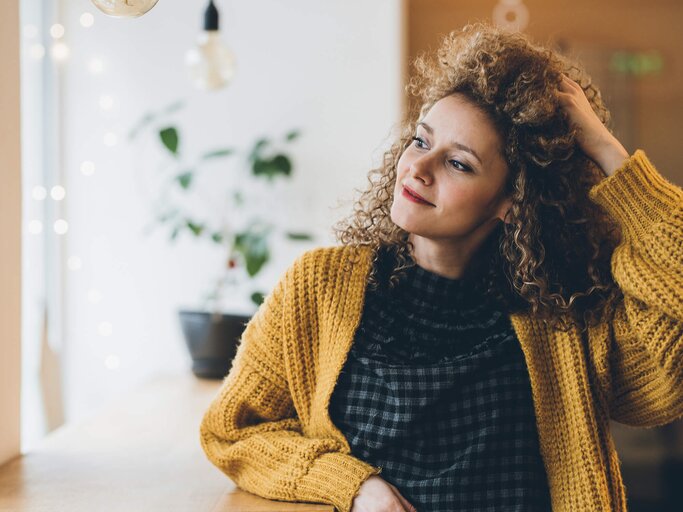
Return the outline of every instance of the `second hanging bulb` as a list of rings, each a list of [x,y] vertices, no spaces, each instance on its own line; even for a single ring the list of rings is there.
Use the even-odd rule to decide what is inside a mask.
[[[195,86],[204,90],[216,90],[224,87],[233,79],[235,72],[235,61],[233,53],[224,45],[220,38],[219,25],[219,16],[218,11],[212,0],[210,0],[204,15],[204,30],[198,37],[197,46],[189,50],[186,55],[186,61],[191,79]]]

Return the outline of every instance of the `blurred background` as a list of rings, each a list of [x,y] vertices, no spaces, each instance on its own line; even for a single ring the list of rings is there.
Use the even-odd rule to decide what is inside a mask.
[[[350,212],[355,189],[364,189],[368,170],[379,165],[401,118],[412,108],[403,91],[416,55],[436,49],[443,35],[471,21],[485,20],[520,31],[585,63],[613,116],[612,128],[630,153],[641,147],[669,181],[683,185],[683,156],[677,145],[683,110],[683,3],[675,0],[487,0],[298,0],[202,1],[161,0],[143,15],[126,19],[107,16],[91,0],[22,0],[20,4],[21,69],[22,263],[22,451],[27,451],[49,431],[92,415],[115,398],[157,374],[195,371],[185,338],[190,328],[179,312],[203,312],[215,321],[218,314],[250,315],[294,257],[311,247],[334,244],[331,225]],[[612,423],[631,511],[680,510],[683,503],[683,422],[645,431]],[[117,2],[97,0],[102,9]]]

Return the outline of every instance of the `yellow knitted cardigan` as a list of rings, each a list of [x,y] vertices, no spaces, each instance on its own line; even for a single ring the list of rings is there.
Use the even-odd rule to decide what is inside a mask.
[[[545,329],[542,322],[524,314],[511,315],[511,321],[524,353],[530,378],[541,452],[549,483],[554,512],[626,511],[626,499],[617,455],[609,429],[609,418],[629,425],[646,427],[666,424],[683,415],[683,190],[667,181],[648,160],[643,151],[637,150],[616,172],[591,188],[590,196],[621,224],[624,236],[611,258],[612,274],[625,296],[603,323],[581,335],[577,327],[567,332]],[[243,489],[270,499],[333,504],[340,512],[348,512],[363,480],[382,471],[350,455],[349,443],[331,421],[328,412],[329,400],[361,319],[367,277],[372,265],[372,252],[366,247],[328,247],[308,251],[293,263],[247,325],[231,369],[201,422],[200,442],[209,460]]]

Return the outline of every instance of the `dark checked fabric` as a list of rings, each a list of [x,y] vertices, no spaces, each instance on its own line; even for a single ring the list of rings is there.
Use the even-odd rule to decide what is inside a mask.
[[[354,456],[382,468],[381,477],[396,486],[404,497],[421,512],[514,512],[550,511],[549,489],[540,453],[529,379],[523,354],[508,317],[496,304],[477,294],[461,280],[446,278],[417,266],[408,269],[406,279],[394,289],[367,290],[363,315],[353,344],[331,398],[330,411],[332,420],[348,439]]]

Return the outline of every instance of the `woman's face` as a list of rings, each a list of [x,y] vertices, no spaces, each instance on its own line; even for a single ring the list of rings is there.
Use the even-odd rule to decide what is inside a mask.
[[[434,240],[463,239],[477,230],[485,229],[489,230],[497,224],[497,219],[503,220],[510,203],[503,195],[503,187],[509,170],[501,152],[502,144],[501,137],[487,115],[476,107],[462,94],[454,94],[437,101],[417,126],[414,140],[405,150],[397,163],[397,176],[391,213],[391,220],[407,232]],[[408,197],[408,189],[425,199],[428,203],[415,202]]]

